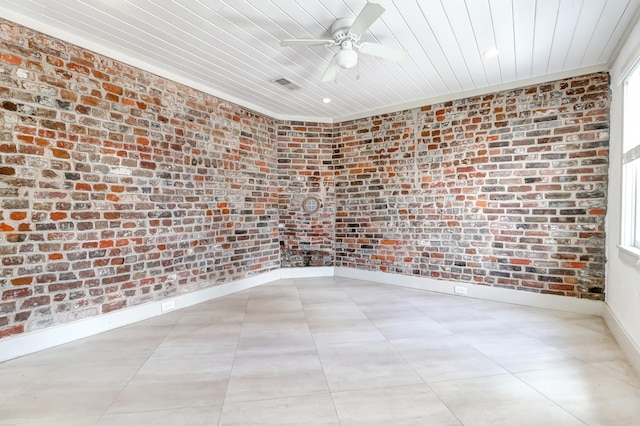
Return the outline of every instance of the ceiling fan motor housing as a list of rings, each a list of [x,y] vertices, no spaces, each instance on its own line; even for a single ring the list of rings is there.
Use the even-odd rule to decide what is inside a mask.
[[[354,18],[340,18],[331,25],[330,30],[332,37],[338,45],[342,45],[343,42],[348,40],[355,44],[358,42],[360,37],[353,34],[349,32],[350,28],[354,21]]]

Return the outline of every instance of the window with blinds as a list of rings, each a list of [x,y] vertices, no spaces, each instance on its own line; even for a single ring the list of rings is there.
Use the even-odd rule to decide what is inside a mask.
[[[623,217],[621,242],[623,246],[632,247],[640,250],[640,66],[636,65],[625,81],[624,107],[623,118],[624,127],[623,142]]]

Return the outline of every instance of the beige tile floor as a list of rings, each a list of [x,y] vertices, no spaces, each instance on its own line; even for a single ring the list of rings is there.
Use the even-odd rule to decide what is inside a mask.
[[[59,347],[0,364],[0,425],[460,425],[640,425],[640,383],[601,318],[490,302],[340,278],[282,280]]]

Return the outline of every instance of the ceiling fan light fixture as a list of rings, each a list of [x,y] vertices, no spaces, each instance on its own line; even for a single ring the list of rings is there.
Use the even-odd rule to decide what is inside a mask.
[[[322,78],[323,82],[335,81],[339,69],[350,69],[358,67],[359,54],[370,55],[381,58],[399,61],[405,58],[409,53],[405,50],[374,43],[360,42],[362,36],[380,17],[385,10],[381,5],[367,0],[366,4],[355,18],[339,18],[330,26],[331,39],[287,39],[280,42],[281,46],[325,46],[340,47],[340,51],[334,55],[324,72]]]
[[[358,59],[358,55],[356,51],[351,49],[342,49],[337,54],[337,63],[339,67],[345,69],[349,69],[353,68],[357,65]]]

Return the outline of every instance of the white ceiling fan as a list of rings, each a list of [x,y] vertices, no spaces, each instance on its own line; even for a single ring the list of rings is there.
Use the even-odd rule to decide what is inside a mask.
[[[341,18],[335,21],[330,27],[331,39],[290,39],[281,41],[281,46],[293,47],[298,46],[339,46],[340,50],[336,53],[322,77],[322,81],[332,81],[336,79],[338,68],[350,69],[356,66],[358,62],[358,52],[392,60],[400,60],[405,58],[408,54],[406,50],[386,46],[374,43],[360,42],[361,36],[382,14],[385,10],[381,5],[368,2],[356,18]]]

